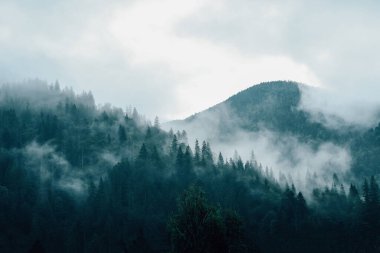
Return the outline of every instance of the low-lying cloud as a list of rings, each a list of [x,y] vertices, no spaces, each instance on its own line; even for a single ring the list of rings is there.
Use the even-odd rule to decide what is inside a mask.
[[[252,158],[252,151],[256,161],[265,169],[266,167],[273,172],[274,177],[279,181],[281,175],[285,175],[289,184],[294,183],[298,189],[305,191],[307,194],[311,193],[312,187],[331,185],[334,172],[343,178],[347,175],[351,166],[351,160],[350,147],[343,145],[339,145],[329,141],[320,143],[312,140],[306,141],[301,141],[300,138],[294,135],[272,131],[262,127],[257,131],[249,131],[245,130],[240,126],[241,120],[235,116],[227,106],[223,104],[216,110],[210,110],[197,115],[194,120],[186,122],[173,122],[163,126],[166,128],[185,129],[188,133],[189,143],[194,143],[196,139],[209,141],[216,159],[218,153],[221,152],[225,158],[234,158],[236,151],[243,160],[248,161]],[[314,185],[309,185],[307,180],[310,175],[317,175],[313,180]]]
[[[39,177],[41,181],[42,185],[47,181],[52,182],[53,185],[58,188],[79,194],[83,193],[87,188],[84,178],[80,174],[79,170],[73,169],[68,161],[62,156],[57,153],[53,147],[48,144],[41,145],[35,142],[32,142],[24,148],[23,153],[27,160],[26,168],[32,169]]]
[[[299,109],[310,113],[311,119],[314,121],[319,122],[330,128],[339,129],[349,126],[360,128],[368,128],[376,126],[380,121],[380,102],[375,88],[368,89],[367,87],[363,87],[363,90],[359,90],[355,88],[344,87],[345,89],[321,87],[318,88],[305,86],[300,86],[302,96]]]
[[[88,184],[89,180],[95,180],[96,183],[101,178],[105,176],[108,168],[112,168],[119,160],[112,154],[105,151],[101,154],[99,154],[99,163],[94,165],[80,168],[72,166],[63,155],[58,152],[55,147],[48,143],[43,144],[41,145],[34,141],[27,145],[21,150],[26,160],[26,168],[33,171],[37,175],[43,186],[47,182],[58,189],[66,191],[73,194],[79,195],[87,194]]]

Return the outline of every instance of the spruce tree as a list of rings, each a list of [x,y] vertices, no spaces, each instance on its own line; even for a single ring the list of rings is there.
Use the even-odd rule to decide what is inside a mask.
[[[201,160],[201,152],[198,140],[196,140],[195,143],[195,147],[194,152],[195,150],[194,158],[195,164],[198,165],[199,165],[199,164]]]

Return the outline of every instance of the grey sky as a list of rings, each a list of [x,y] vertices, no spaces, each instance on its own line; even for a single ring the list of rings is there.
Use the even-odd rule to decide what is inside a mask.
[[[293,80],[316,86],[325,87],[329,94],[325,101],[313,96],[305,107],[325,111],[327,102],[330,113],[337,113],[354,122],[357,113],[346,113],[360,103],[360,111],[366,112],[369,118],[373,113],[372,108],[378,105],[379,81],[380,34],[377,29],[380,25],[379,2],[372,1],[316,1],[190,0],[185,1],[173,0],[106,1],[74,0],[57,1],[37,0],[1,0],[0,8],[0,81],[8,82],[37,77],[52,82],[57,79],[65,86],[73,86],[75,90],[92,90],[98,103],[110,102],[121,107],[133,105],[150,118],[157,114],[164,119],[180,118],[206,108],[253,84],[263,81],[282,79]]]

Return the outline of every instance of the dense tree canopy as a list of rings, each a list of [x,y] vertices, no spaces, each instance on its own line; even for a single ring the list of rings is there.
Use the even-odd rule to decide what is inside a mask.
[[[161,129],[157,118],[152,126],[135,108],[125,111],[110,106],[96,107],[90,93],[76,95],[68,89],[61,90],[57,85],[49,86],[40,84],[32,100],[22,92],[16,93],[9,87],[2,87],[0,96],[0,252],[197,252],[378,252],[380,248],[380,196],[376,173],[369,173],[347,185],[335,175],[331,175],[332,185],[317,186],[309,193],[299,191],[293,182],[277,179],[269,169],[265,171],[254,157],[248,161],[243,161],[238,155],[232,159],[214,153],[209,142],[201,140],[189,144],[186,132],[166,132]],[[375,153],[377,128],[368,133],[358,142],[362,145],[370,139]],[[358,149],[359,157],[367,157],[364,151]]]

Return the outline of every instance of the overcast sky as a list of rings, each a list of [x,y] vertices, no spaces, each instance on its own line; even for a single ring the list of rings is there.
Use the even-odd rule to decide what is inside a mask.
[[[380,1],[316,1],[192,0],[137,0],[133,1],[111,0],[0,0],[0,82],[20,81],[30,78],[38,78],[52,82],[59,80],[62,86],[72,86],[76,91],[92,90],[98,104],[108,102],[121,107],[132,105],[152,119],[157,114],[164,120],[182,118],[220,102],[237,92],[259,82],[282,79],[296,81],[340,91],[343,99],[339,106],[344,107],[347,100],[370,105],[378,103],[380,70]]]

